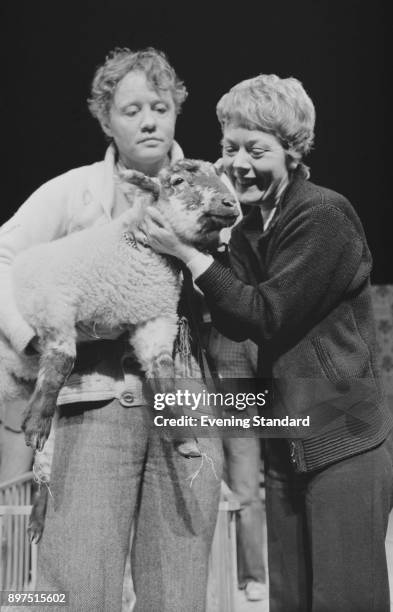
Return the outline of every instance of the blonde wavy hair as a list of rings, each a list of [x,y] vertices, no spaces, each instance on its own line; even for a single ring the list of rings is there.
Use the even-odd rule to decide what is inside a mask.
[[[117,85],[129,72],[136,71],[144,73],[148,82],[155,91],[168,90],[172,95],[177,115],[180,111],[183,103],[188,95],[185,85],[179,78],[163,52],[150,47],[139,51],[132,51],[127,48],[116,48],[107,55],[104,63],[96,69],[91,88],[91,95],[88,100],[88,106],[91,113],[101,124],[107,121]]]
[[[315,113],[314,105],[300,81],[293,77],[281,78],[274,74],[266,75],[262,74],[254,78],[245,80],[232,87],[219,101],[216,110],[222,129],[229,124],[235,124],[248,129],[256,129],[272,134],[279,140],[283,147],[297,164],[311,150],[314,139]]]

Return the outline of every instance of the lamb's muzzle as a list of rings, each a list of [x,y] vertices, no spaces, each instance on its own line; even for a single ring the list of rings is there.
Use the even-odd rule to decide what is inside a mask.
[[[239,215],[239,206],[235,197],[218,177],[213,166],[207,162],[192,160],[183,160],[160,172],[159,179],[153,179],[133,170],[124,171],[122,175],[124,180],[123,187],[127,196],[127,185],[133,185],[151,193],[153,200],[162,213],[169,221],[176,234],[185,242],[202,250],[212,250],[216,248],[220,230],[234,224]]]

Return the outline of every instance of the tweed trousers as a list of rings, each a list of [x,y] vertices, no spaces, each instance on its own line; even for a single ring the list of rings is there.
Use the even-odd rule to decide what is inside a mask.
[[[200,458],[185,459],[176,452],[171,441],[162,437],[152,425],[151,409],[145,406],[125,408],[116,400],[88,409],[86,403],[63,407],[57,431],[46,524],[39,550],[38,590],[68,591],[70,603],[68,609],[74,612],[116,612],[121,610],[123,577],[132,523],[135,529],[132,553],[132,570],[136,599],[135,612],[204,612],[205,604],[209,554],[217,516],[222,465],[222,449],[220,439],[204,438],[199,440],[200,450],[212,460],[204,461]]]

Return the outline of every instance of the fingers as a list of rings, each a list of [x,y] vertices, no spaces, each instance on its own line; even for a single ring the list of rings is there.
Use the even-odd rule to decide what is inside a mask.
[[[145,233],[147,237],[156,235],[160,235],[160,234],[163,230],[165,231],[164,227],[158,224],[154,220],[147,218],[144,221],[142,227],[141,225],[141,230]]]
[[[155,207],[149,206],[146,211],[146,217],[145,217],[147,221],[153,221],[158,225],[162,227],[165,227],[166,223],[166,221],[164,217],[160,211]]]
[[[163,232],[165,232],[165,228],[157,224],[153,219],[145,218],[139,225],[138,229],[134,233],[135,239],[145,245],[150,243],[151,240],[155,238],[160,238]]]
[[[144,246],[148,246],[158,252],[168,253],[168,239],[171,243],[171,234],[170,227],[161,213],[154,207],[148,207],[144,217],[133,232],[135,240]]]
[[[133,236],[136,241],[137,242],[144,245],[146,242],[147,238],[146,229],[141,228],[137,227],[133,232]]]

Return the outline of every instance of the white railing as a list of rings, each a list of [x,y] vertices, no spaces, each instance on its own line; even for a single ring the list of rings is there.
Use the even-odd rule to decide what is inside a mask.
[[[31,510],[31,492],[33,473],[29,472],[14,479],[0,484],[0,590],[34,590],[36,583],[37,561],[37,544],[30,544],[27,532],[28,520]],[[237,587],[236,540],[236,524],[235,515],[239,507],[237,500],[226,485],[222,482],[221,497],[217,521],[209,563],[209,575],[207,597],[207,612],[235,612],[235,595]],[[125,609],[132,610],[132,596]],[[126,590],[129,585],[125,582]]]
[[[36,582],[37,558],[37,548],[35,544],[30,544],[27,532],[28,521],[31,510],[31,488],[33,476],[32,472],[28,472],[13,479],[0,484],[0,590],[22,590],[27,588],[34,590]]]

